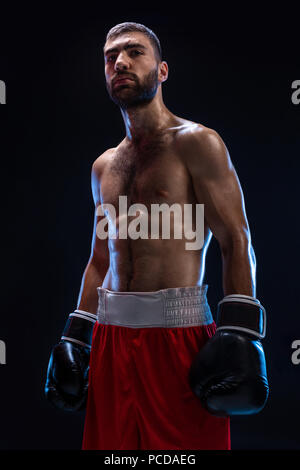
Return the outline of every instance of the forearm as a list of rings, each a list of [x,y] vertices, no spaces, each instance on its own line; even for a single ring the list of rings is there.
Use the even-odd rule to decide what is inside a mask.
[[[92,258],[88,263],[83,275],[77,306],[77,309],[83,310],[91,313],[96,314],[98,305],[98,296],[97,287],[101,286],[103,282],[104,278],[106,274],[106,269],[100,266],[96,265]]]
[[[226,247],[222,249],[223,273],[223,285],[224,295],[235,294],[242,294],[256,297],[256,263],[255,254],[252,246],[248,239],[242,239],[231,241]]]

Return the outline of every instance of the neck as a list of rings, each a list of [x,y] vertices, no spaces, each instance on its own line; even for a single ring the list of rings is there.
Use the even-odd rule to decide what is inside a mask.
[[[120,109],[124,120],[126,131],[126,139],[134,145],[136,145],[143,141],[150,140],[169,126],[174,122],[174,115],[167,109],[158,93],[151,102],[147,104],[133,108],[127,109]]]

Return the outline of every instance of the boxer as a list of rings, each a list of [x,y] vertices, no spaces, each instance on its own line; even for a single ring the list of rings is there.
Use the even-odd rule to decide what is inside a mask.
[[[99,156],[92,165],[91,178],[95,212],[91,255],[84,272],[76,310],[69,316],[60,342],[54,347],[50,358],[45,391],[48,399],[58,407],[69,410],[86,409],[82,449],[230,449],[230,415],[258,413],[264,406],[269,395],[265,360],[261,339],[265,336],[266,316],[264,307],[256,297],[256,263],[241,185],[225,144],[218,133],[202,124],[176,116],[163,104],[162,85],[168,79],[168,64],[162,57],[160,42],[152,30],[141,24],[127,22],[115,26],[108,32],[104,48],[105,76],[108,93],[121,112],[127,133],[122,141]],[[186,250],[187,237],[176,238],[172,228],[168,240],[161,235],[155,238],[105,237],[99,231],[99,223],[103,220],[105,203],[118,208],[119,195],[127,196],[129,205],[140,204],[147,208],[154,204],[204,205],[203,245],[200,249]],[[218,241],[222,258],[224,298],[219,301],[216,324],[213,319],[207,299],[207,286],[204,282],[205,258],[212,236]],[[117,236],[123,214],[116,212]],[[188,64],[187,73],[193,73],[193,64]],[[135,218],[128,215],[129,222]]]

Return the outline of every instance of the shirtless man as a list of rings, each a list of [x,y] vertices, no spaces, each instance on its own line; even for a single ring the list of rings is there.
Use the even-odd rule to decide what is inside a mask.
[[[217,132],[200,124],[178,117],[168,110],[163,101],[161,84],[168,79],[168,65],[162,58],[159,40],[149,28],[136,23],[122,23],[109,30],[104,48],[106,86],[110,97],[120,108],[126,128],[126,136],[117,146],[106,151],[94,163],[92,169],[92,189],[95,206],[94,228],[91,255],[83,276],[77,308],[68,318],[60,343],[54,347],[50,359],[45,390],[48,399],[58,407],[69,410],[86,409],[83,449],[230,449],[229,415],[258,413],[267,401],[268,389],[264,355],[260,340],[265,335],[265,310],[255,296],[255,277],[256,263],[240,184],[226,147]],[[119,237],[121,219],[125,216],[119,209],[119,196],[126,196],[128,205],[143,204],[150,220],[150,205],[156,204],[178,205],[184,209],[184,204],[204,204],[204,242],[201,249],[187,250],[187,237],[174,238],[175,215],[170,211],[170,237],[141,238]],[[224,298],[218,305],[217,326],[213,320],[206,296],[208,286],[203,283],[206,252],[213,233],[218,242],[222,253]],[[106,203],[116,208],[116,237],[104,236],[99,224],[104,219],[111,222],[111,214],[104,210]],[[128,215],[127,224],[134,219],[135,215]],[[196,224],[194,210],[192,217],[194,229]]]

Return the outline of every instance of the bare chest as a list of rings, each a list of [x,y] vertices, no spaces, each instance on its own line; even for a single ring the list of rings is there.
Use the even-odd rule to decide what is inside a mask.
[[[120,196],[126,196],[129,204],[141,203],[147,205],[156,203],[159,204],[165,202],[169,204],[193,202],[193,192],[191,187],[189,174],[184,164],[176,152],[160,150],[143,154],[137,154],[125,152],[119,152],[107,163],[101,182],[100,194],[103,203],[109,203],[117,207]]]

